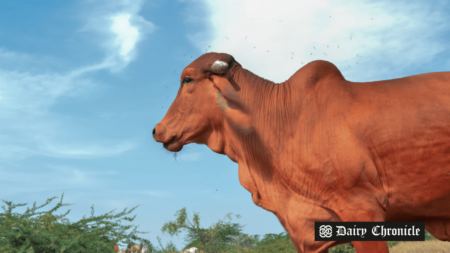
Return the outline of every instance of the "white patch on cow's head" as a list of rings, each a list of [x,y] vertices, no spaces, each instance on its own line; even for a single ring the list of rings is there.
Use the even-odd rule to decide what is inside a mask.
[[[218,60],[212,64],[211,68],[211,72],[217,74],[223,74],[227,71],[229,67],[228,63],[227,63],[223,61]]]

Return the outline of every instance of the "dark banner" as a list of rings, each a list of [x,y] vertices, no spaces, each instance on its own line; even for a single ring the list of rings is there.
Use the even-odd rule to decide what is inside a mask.
[[[425,241],[425,222],[315,222],[315,241]]]

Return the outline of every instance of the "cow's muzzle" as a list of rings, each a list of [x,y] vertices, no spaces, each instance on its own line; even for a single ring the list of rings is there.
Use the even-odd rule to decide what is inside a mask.
[[[152,134],[154,140],[158,142],[163,143],[163,147],[167,150],[172,152],[176,152],[180,151],[183,147],[183,145],[181,141],[175,136],[168,135],[165,130],[165,127],[157,126],[153,129]],[[157,128],[159,129],[157,131],[156,127]]]

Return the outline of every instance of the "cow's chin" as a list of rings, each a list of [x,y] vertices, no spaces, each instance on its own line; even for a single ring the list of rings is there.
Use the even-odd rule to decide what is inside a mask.
[[[183,144],[182,144],[175,139],[173,139],[173,140],[167,143],[164,143],[163,145],[166,150],[173,152],[178,152],[182,150],[183,146]]]

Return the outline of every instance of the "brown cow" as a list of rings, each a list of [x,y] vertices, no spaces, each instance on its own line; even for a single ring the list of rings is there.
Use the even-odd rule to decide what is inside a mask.
[[[298,252],[327,252],[327,248],[346,242],[330,242],[314,241],[314,221],[425,221],[427,231],[440,240],[450,241],[450,72],[436,72],[391,80],[362,83],[346,81],[335,65],[325,61],[314,61],[301,68],[285,82],[277,84],[259,77],[244,68],[228,54],[208,53],[201,56],[184,69],[181,76],[181,85],[176,98],[164,118],[153,130],[155,140],[163,143],[168,151],[180,151],[184,145],[192,142],[205,144],[215,152],[226,155],[239,165],[239,179],[243,187],[250,191],[255,204],[275,214],[289,234]],[[367,242],[353,241],[356,252],[388,252],[387,242]]]

